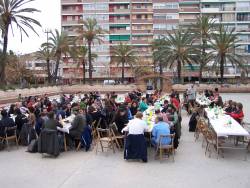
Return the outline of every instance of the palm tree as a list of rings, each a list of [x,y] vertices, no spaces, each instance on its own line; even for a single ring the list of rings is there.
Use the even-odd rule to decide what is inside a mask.
[[[54,52],[54,56],[56,59],[56,63],[55,68],[52,74],[53,79],[54,83],[55,83],[58,77],[58,72],[59,66],[62,56],[63,55],[67,56],[68,54],[72,55],[72,50],[70,46],[73,45],[73,39],[72,41],[65,31],[60,33],[59,32],[56,28],[55,33],[51,32],[51,38],[50,36],[48,40],[48,44],[46,43],[42,44],[45,46],[47,45],[51,47],[52,51]]]
[[[125,65],[130,65],[128,66],[133,67],[133,65],[137,60],[136,52],[132,47],[132,46],[122,43],[119,43],[119,45],[115,47],[114,48],[112,55],[114,60],[117,64],[117,66],[122,65],[122,77],[121,82],[124,83],[124,77],[125,69]]]
[[[20,32],[21,36],[21,41],[24,33],[28,38],[30,36],[29,35],[26,29],[28,28],[38,35],[36,31],[33,26],[33,25],[37,26],[41,26],[39,22],[33,18],[32,17],[28,17],[29,14],[32,14],[40,11],[34,8],[27,8],[27,4],[34,1],[35,0],[0,0],[0,27],[2,35],[3,41],[3,56],[1,60],[0,73],[0,84],[5,84],[5,73],[6,59],[8,44],[8,36],[10,27],[12,29],[14,24]]]
[[[158,38],[160,39],[155,39],[152,44],[153,50],[154,50],[153,55],[154,69],[154,73],[156,73],[156,69],[157,65],[159,67],[159,71],[160,75],[163,75],[163,66],[165,61],[164,59],[165,57],[161,55],[160,54],[159,52],[162,46],[167,45],[166,40],[164,39]],[[162,90],[163,86],[163,80],[164,79],[160,78],[160,87]],[[154,81],[155,89],[157,85],[156,79]],[[167,66],[166,63],[165,66]]]
[[[51,47],[47,46],[49,45],[45,43],[46,44],[42,44],[39,50],[36,55],[37,57],[37,59],[41,60],[45,60],[46,62],[47,71],[47,75],[48,83],[51,84],[52,78],[50,67],[51,67],[50,61],[53,59],[54,55],[54,53]]]
[[[207,51],[209,47],[207,43],[210,39],[211,37],[211,33],[214,31],[215,27],[214,20],[213,20],[207,16],[201,16],[197,18],[197,22],[193,25],[192,24],[192,29],[197,39],[200,40],[200,45],[198,46],[199,52],[201,49],[200,57],[201,57],[199,62],[200,66],[199,75],[199,80],[201,83],[202,79],[202,73],[204,68],[208,62],[207,56],[209,56],[206,51]]]
[[[184,30],[178,29],[173,32],[173,34],[167,33],[167,36],[161,39],[160,43],[157,49],[154,53],[157,58],[162,60],[160,61],[164,62],[164,66],[168,67],[171,69],[176,63],[177,69],[178,80],[180,83],[181,79],[181,74],[182,68],[185,64],[189,64],[191,67],[195,57],[194,55],[195,53],[195,48],[192,46],[194,41],[194,37],[190,33],[188,30]]]
[[[215,54],[214,66],[219,66],[220,73],[221,83],[223,83],[224,75],[224,67],[226,64],[226,62],[230,62],[233,66],[237,65],[242,68],[244,68],[245,63],[244,58],[240,55],[235,53],[235,48],[239,47],[241,45],[237,44],[241,41],[238,38],[238,34],[235,34],[235,29],[232,29],[230,32],[227,28],[226,30],[223,25],[220,25],[217,33],[212,33],[211,38],[211,49],[212,49],[214,54]]]
[[[92,73],[93,69],[92,64],[92,52],[91,48],[94,43],[94,42],[98,41],[97,42],[101,43],[102,41],[103,34],[106,33],[98,24],[96,19],[88,18],[86,20],[82,20],[83,28],[80,28],[79,30],[79,34],[81,34],[77,37],[81,40],[85,40],[87,42],[88,50],[89,71],[89,81],[91,85],[92,83]]]
[[[83,68],[83,84],[87,83],[86,82],[86,75],[85,77],[86,67],[85,69],[88,59],[88,48],[86,46],[82,46],[78,47],[79,46],[75,47],[74,48],[74,57],[75,59],[79,59],[77,66],[79,67],[80,65],[81,64]],[[91,61],[93,61],[97,58],[97,54],[93,53],[91,55],[92,57]]]

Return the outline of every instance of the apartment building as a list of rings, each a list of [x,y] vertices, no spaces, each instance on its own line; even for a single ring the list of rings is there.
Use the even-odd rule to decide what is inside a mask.
[[[67,31],[69,35],[73,37],[77,36],[76,28],[80,25],[79,20],[89,18],[96,18],[100,26],[108,32],[103,38],[104,43],[100,44],[96,43],[93,47],[93,52],[97,54],[98,58],[93,63],[93,77],[98,80],[108,79],[115,79],[120,78],[121,72],[121,68],[116,66],[111,55],[114,47],[122,42],[132,45],[139,51],[138,55],[141,61],[152,61],[152,54],[151,43],[153,39],[158,38],[162,35],[166,34],[166,31],[170,32],[180,26],[188,26],[196,21],[197,16],[204,15],[208,15],[215,20],[216,23],[223,23],[228,28],[236,28],[236,32],[240,33],[240,37],[243,45],[235,50],[247,56],[250,52],[250,0],[61,0],[62,30]],[[66,59],[63,65],[63,77],[66,81],[73,77],[77,80],[82,79],[82,69],[79,69],[76,62],[71,59]],[[233,75],[240,74],[240,70],[227,66],[226,73]],[[125,77],[131,80],[134,76],[133,70],[129,67],[126,67],[126,71]]]

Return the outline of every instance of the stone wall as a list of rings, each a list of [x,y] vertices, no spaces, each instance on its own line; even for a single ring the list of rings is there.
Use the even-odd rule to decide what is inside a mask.
[[[65,85],[64,86],[60,86],[42,87],[26,89],[21,89],[2,91],[0,89],[0,104],[2,104],[16,102],[19,94],[23,95],[22,96],[22,97],[29,96],[40,96],[45,94],[45,93],[49,95],[50,96],[57,95],[61,93],[71,94],[74,93],[81,92],[86,93],[96,91],[100,91],[98,92],[104,93],[113,91],[118,93],[121,92],[128,92],[133,90],[136,89],[136,85],[104,85],[96,85],[92,86],[88,85],[75,85],[71,86]]]

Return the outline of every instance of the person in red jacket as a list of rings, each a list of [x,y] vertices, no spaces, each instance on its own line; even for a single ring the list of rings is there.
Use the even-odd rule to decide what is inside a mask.
[[[172,99],[170,99],[172,106],[173,104],[177,111],[178,111],[180,106],[180,102],[176,99],[174,95],[171,95],[170,98]]]
[[[243,108],[243,107],[242,103],[237,103],[236,106],[236,110],[233,112],[228,114],[233,118],[238,122],[241,123],[244,117]]]

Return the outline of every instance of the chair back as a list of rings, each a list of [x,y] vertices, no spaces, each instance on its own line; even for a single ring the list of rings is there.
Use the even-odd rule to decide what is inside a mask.
[[[160,148],[168,147],[173,148],[174,148],[174,142],[175,134],[170,134],[168,135],[160,135],[158,146]],[[170,143],[168,144],[163,144],[163,140],[167,138],[170,138]]]
[[[109,137],[112,141],[112,132],[109,130],[111,129],[107,129],[97,128],[97,133],[98,139],[100,139],[104,137]]]
[[[16,136],[16,134],[17,126],[12,126],[14,127],[5,127],[5,134],[6,138],[12,136]],[[8,133],[11,133],[9,136]]]

